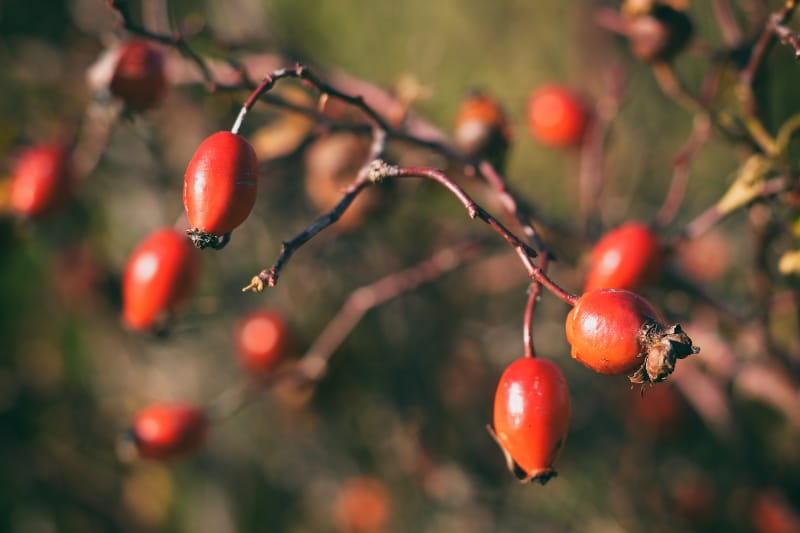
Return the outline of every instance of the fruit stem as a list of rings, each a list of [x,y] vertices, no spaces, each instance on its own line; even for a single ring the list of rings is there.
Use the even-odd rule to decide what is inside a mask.
[[[531,285],[528,295],[523,322],[523,333],[524,353],[525,357],[536,358],[533,336],[533,318],[535,306],[541,292],[542,284],[535,280]],[[544,272],[547,268],[547,256],[543,255],[540,266]]]
[[[536,251],[526,244],[498,220],[479,205],[459,186],[442,172],[436,169],[425,167],[388,167],[386,176],[399,178],[410,177],[420,177],[433,180],[443,186],[461,202],[471,218],[478,218],[485,222],[511,246],[515,249],[530,278],[541,284],[556,296],[566,303],[575,306],[579,297],[566,291],[549,278],[542,268],[533,263],[533,258],[537,256]]]

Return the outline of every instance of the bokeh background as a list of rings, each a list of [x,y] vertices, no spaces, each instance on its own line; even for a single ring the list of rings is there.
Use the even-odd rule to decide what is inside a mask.
[[[36,222],[2,215],[0,240],[0,530],[25,533],[62,531],[325,532],[340,530],[334,509],[342,487],[352,477],[372,477],[385,487],[389,517],[385,531],[455,532],[792,531],[773,525],[800,509],[800,395],[795,374],[773,370],[774,348],[798,364],[797,281],[774,273],[777,256],[797,243],[780,239],[765,249],[769,294],[754,295],[755,228],[789,219],[793,211],[772,203],[731,217],[698,240],[678,249],[662,282],[644,293],[703,348],[686,376],[640,395],[624,377],[600,377],[570,359],[562,328],[567,307],[547,293],[539,304],[534,328],[538,354],[558,362],[570,383],[573,411],[567,446],[557,465],[559,476],[543,487],[517,484],[484,426],[490,422],[495,385],[504,367],[522,354],[522,315],[526,299],[526,276],[512,252],[482,224],[468,219],[459,204],[432,185],[409,181],[391,188],[379,209],[350,231],[329,230],[300,250],[283,273],[279,286],[258,296],[239,289],[276,258],[281,242],[304,228],[318,213],[304,187],[304,153],[266,164],[256,209],[223,252],[204,251],[202,284],[189,305],[159,335],[128,332],[120,322],[120,276],[129,253],[148,232],[181,219],[182,173],[197,144],[212,132],[230,127],[247,92],[209,94],[200,83],[175,83],[161,107],[144,113],[107,119],[108,98],[89,89],[86,73],[106,48],[127,37],[103,0],[2,0],[0,6],[0,167],[5,176],[24,145],[56,139],[88,139],[94,123],[101,132],[96,165],[81,181],[77,198],[65,211]],[[624,41],[595,25],[595,10],[617,4],[576,0],[555,2],[457,0],[386,2],[355,0],[145,0],[131,3],[135,17],[154,32],[182,28],[195,51],[221,59],[273,54],[346,72],[390,90],[412,79],[424,88],[413,110],[449,133],[460,101],[473,89],[487,90],[501,100],[516,131],[506,170],[509,182],[562,231],[544,234],[559,257],[550,272],[569,291],[580,290],[589,243],[604,229],[630,219],[651,220],[663,201],[672,173],[672,160],[691,133],[693,117],[660,91],[648,66],[634,61]],[[334,355],[327,375],[313,391],[269,390],[213,428],[205,447],[192,457],[167,464],[119,457],[117,439],[136,411],[151,402],[178,399],[210,405],[247,379],[234,354],[232,331],[241,315],[265,305],[281,311],[293,327],[295,356],[301,356],[354,289],[422,260],[447,244],[486,237],[480,256],[451,274],[369,312]],[[550,149],[537,144],[525,130],[525,102],[531,90],[546,82],[565,83],[594,101],[609,96],[609,79],[624,79],[624,103],[611,124],[604,152],[601,222],[582,228],[577,204],[579,151]],[[692,163],[687,195],[666,235],[671,236],[720,197],[743,158],[742,148],[715,134]],[[768,126],[773,129],[800,108],[799,69],[788,49],[773,49],[757,86]],[[702,46],[720,46],[721,38],[709,1],[689,5]],[[679,57],[675,69],[695,93],[709,62],[698,50]],[[259,104],[242,131],[253,140],[286,118],[273,108]],[[399,144],[390,149],[393,158],[444,167],[444,159]],[[451,172],[495,214],[501,211],[481,185]],[[686,277],[714,298],[713,306],[680,280]],[[736,319],[757,309],[767,315],[767,322]]]

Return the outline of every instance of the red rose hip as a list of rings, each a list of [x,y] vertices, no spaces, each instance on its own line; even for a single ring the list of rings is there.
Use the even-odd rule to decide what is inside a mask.
[[[9,197],[10,208],[19,215],[34,217],[51,213],[64,205],[73,193],[73,172],[69,154],[65,147],[53,144],[43,144],[27,148],[17,160],[12,170]]]
[[[191,228],[188,234],[198,248],[213,247],[221,247],[221,239],[237,227],[249,216],[256,199],[258,172],[258,159],[250,143],[240,135],[225,131],[221,131],[210,136],[201,143],[189,163],[184,178],[183,200]]]
[[[110,91],[124,102],[129,109],[136,110],[143,110],[153,107],[162,101],[166,93],[167,84],[162,53],[144,41],[135,40],[123,45],[110,83]]]
[[[524,481],[536,480],[543,484],[556,475],[553,465],[564,446],[568,429],[570,413],[570,402],[567,382],[556,364],[546,359],[526,357],[516,360],[504,371],[497,388],[494,403],[494,436],[506,455],[511,471],[515,463],[525,474]]]
[[[240,362],[247,370],[259,374],[267,373],[284,356],[289,344],[289,336],[288,327],[282,316],[273,310],[261,309],[248,314],[237,325],[235,333],[235,343]]]
[[[666,326],[660,314],[647,300],[630,291],[611,289],[597,289],[584,293],[567,316],[565,328],[567,340],[571,346],[571,356],[598,373],[616,375],[635,371],[629,378],[634,383],[657,382],[664,380],[673,371],[676,360],[698,352],[699,348],[693,346],[691,340],[678,325]]]
[[[591,252],[591,261],[584,288],[586,292],[600,288],[611,288],[637,291],[657,279],[661,272],[664,255],[664,248],[655,232],[643,223],[629,222],[608,233],[600,239]]]
[[[208,428],[208,419],[205,413],[197,406],[187,403],[174,402],[153,404],[144,409],[137,414],[130,429],[130,434],[140,456],[144,458],[163,460],[173,459],[196,450],[204,441]]]
[[[391,496],[384,483],[378,479],[365,476],[357,476],[348,479],[338,490],[334,503],[334,519],[337,530],[343,533],[375,533],[384,531],[391,515]]]
[[[569,89],[556,84],[546,84],[533,92],[530,96],[527,105],[527,125],[532,136],[543,144],[554,147],[565,147],[574,146],[580,143],[589,121],[589,113],[583,101]]]
[[[144,330],[154,326],[174,311],[189,298],[198,281],[200,264],[196,251],[185,236],[171,228],[164,228],[152,233],[136,248],[127,262],[123,276],[122,287],[123,310],[122,315],[125,324],[133,330]]]

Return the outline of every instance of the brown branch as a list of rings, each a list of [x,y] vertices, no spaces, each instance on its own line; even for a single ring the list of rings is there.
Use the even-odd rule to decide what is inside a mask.
[[[175,48],[185,57],[195,64],[200,71],[208,89],[212,91],[220,86],[215,80],[206,62],[200,55],[193,51],[184,38],[179,32],[172,35],[161,34],[153,32],[142,26],[134,21],[131,13],[129,4],[127,0],[107,0],[107,4],[120,15],[122,24],[125,29],[131,33]]]
[[[536,247],[550,253],[538,237],[532,222],[532,210],[513,196],[502,177],[487,161],[475,160],[457,152],[442,140],[444,136],[426,122],[421,122],[419,127],[435,134],[428,137],[411,134],[407,129],[396,129],[371,105],[367,104],[366,99],[359,91],[354,91],[355,96],[328,83],[304,66],[298,64],[293,67],[275,70],[257,85],[245,103],[232,128],[233,133],[238,132],[245,115],[280,79],[292,77],[304,80],[318,89],[322,94],[337,98],[358,108],[370,118],[384,145],[392,138],[401,139],[429,148],[449,158],[475,168],[500,197],[502,206],[518,221],[527,236]],[[218,82],[206,61],[192,50],[181,35],[170,36],[153,33],[134,22],[126,0],[108,0],[108,4],[120,14],[124,26],[131,32],[176,48],[199,68],[203,78],[210,90],[222,88],[228,90],[247,87],[251,84],[246,66],[242,63],[228,64],[238,78],[238,82],[225,85]],[[284,243],[281,255],[272,269],[260,273],[247,288],[261,290],[265,281],[271,286],[275,284],[281,268],[297,248],[337,220],[360,191],[369,184],[363,179],[357,179],[348,189],[339,204],[330,212],[316,221],[293,240]],[[528,259],[536,255],[536,251],[526,245],[517,247]],[[500,227],[505,235],[514,235],[492,217],[486,220],[492,227]],[[349,77],[348,86],[357,85],[364,87],[365,83]],[[527,269],[531,273],[540,271],[532,263]],[[383,151],[373,151],[373,155],[376,159]]]
[[[441,249],[432,256],[408,268],[388,275],[372,283],[358,288],[351,292],[339,311],[331,320],[304,354],[296,363],[282,368],[256,381],[248,382],[228,390],[214,400],[208,410],[209,415],[215,422],[227,419],[246,405],[252,398],[265,389],[287,381],[299,387],[319,381],[323,376],[332,357],[368,311],[423,285],[434,281],[478,255],[479,243],[469,241]]]
[[[566,291],[550,279],[541,268],[532,262],[532,258],[536,256],[536,252],[515,235],[498,220],[480,206],[465,192],[442,172],[435,169],[424,167],[390,167],[387,176],[396,178],[411,177],[421,177],[435,181],[444,187],[460,201],[469,214],[470,218],[478,218],[485,222],[515,250],[527,272],[530,278],[540,283],[560,299],[571,306],[577,302],[578,297]]]
[[[731,6],[729,0],[712,0],[712,7],[724,41],[729,47],[733,47],[739,44],[742,39],[742,33]]]
[[[359,109],[368,116],[375,125],[375,129],[384,132],[386,139],[393,138],[406,141],[421,147],[427,148],[474,168],[498,194],[501,203],[508,212],[516,218],[526,235],[537,248],[553,255],[541,240],[532,224],[532,209],[515,198],[498,172],[488,161],[471,158],[457,152],[453,148],[441,141],[424,139],[408,134],[401,130],[393,128],[372,106],[368,105],[363,97],[350,95],[325,82],[306,67],[298,64],[293,69],[280,69],[267,76],[253,91],[243,106],[232,131],[238,131],[241,121],[252,106],[273,87],[278,80],[289,77],[302,79],[310,83],[324,95],[339,99]]]
[[[695,119],[693,129],[688,140],[681,150],[673,159],[673,171],[669,188],[663,203],[655,217],[655,224],[660,227],[665,227],[673,220],[684,198],[688,180],[691,163],[710,137],[711,125],[707,115],[697,115]]]
[[[358,177],[348,188],[339,203],[328,213],[318,219],[294,238],[284,242],[278,258],[272,267],[261,271],[244,290],[262,291],[265,286],[274,287],[283,268],[295,251],[338,219],[359,193],[371,184],[387,178],[398,178],[421,177],[437,182],[455,196],[464,207],[471,219],[478,218],[485,222],[515,250],[529,276],[543,285],[563,301],[571,305],[575,304],[579,297],[569,293],[548,278],[542,269],[533,263],[532,258],[538,255],[535,251],[477,203],[459,186],[440,171],[426,167],[398,167],[389,165],[378,159],[363,168]]]
[[[108,0],[108,5],[119,13],[124,27],[132,33],[176,48],[199,69],[203,80],[209,90],[226,90],[255,89],[246,103],[232,130],[237,133],[244,115],[258,99],[262,98],[276,105],[311,114],[319,120],[320,113],[290,105],[279,98],[264,94],[282,77],[296,77],[308,81],[324,94],[338,98],[359,108],[391,139],[403,140],[432,150],[454,161],[458,161],[470,167],[478,169],[478,173],[488,182],[501,197],[501,202],[522,226],[523,230],[537,248],[550,253],[538,237],[532,223],[532,209],[525,209],[525,204],[514,199],[502,178],[488,162],[471,158],[459,153],[445,142],[447,136],[426,121],[410,113],[406,113],[402,128],[394,128],[376,109],[396,109],[399,104],[394,96],[372,85],[342,73],[332,72],[327,74],[334,84],[328,83],[305,67],[297,65],[292,69],[275,69],[273,65],[283,61],[273,56],[264,56],[265,61],[243,61],[209,62],[193,51],[181,35],[164,35],[151,32],[134,21],[127,0]],[[252,82],[249,71],[274,70],[257,86]],[[336,87],[347,87],[350,94]],[[221,81],[224,76],[228,81]]]
[[[784,25],[776,22],[771,18],[772,30],[775,35],[782,44],[789,46],[794,49],[795,59],[800,60],[800,34],[794,32]]]
[[[436,280],[442,275],[458,267],[465,261],[477,255],[478,245],[473,242],[467,242],[440,250],[431,257],[407,269],[389,275],[371,284],[362,287],[352,292],[337,315],[332,319],[298,363],[294,371],[301,382],[311,382],[319,380],[324,373],[330,359],[364,315],[371,309],[429,282]]]
[[[280,255],[271,268],[262,270],[257,276],[252,278],[251,283],[242,289],[243,292],[250,290],[261,293],[265,286],[274,287],[277,283],[281,271],[294,253],[303,245],[339,219],[361,191],[373,183],[366,175],[362,175],[346,188],[343,196],[332,210],[317,219],[309,226],[293,238],[282,243]]]
[[[784,25],[788,20],[798,5],[795,0],[786,0],[782,8],[778,11],[769,16],[759,37],[754,46],[748,63],[739,76],[739,85],[746,87],[750,87],[761,64],[773,41],[776,29]]]
[[[704,233],[732,213],[732,211],[723,212],[716,204],[707,209],[686,225],[681,234],[677,238],[693,239]],[[789,186],[789,180],[782,177],[769,179],[763,182],[760,187],[757,197],[751,203],[785,192]]]
[[[605,180],[604,157],[604,150],[611,124],[618,112],[625,95],[625,73],[620,66],[611,66],[607,77],[605,94],[596,102],[594,113],[587,128],[580,150],[580,164],[578,180],[579,186],[579,202],[582,219],[581,226],[585,235],[587,229],[600,228],[600,195]]]

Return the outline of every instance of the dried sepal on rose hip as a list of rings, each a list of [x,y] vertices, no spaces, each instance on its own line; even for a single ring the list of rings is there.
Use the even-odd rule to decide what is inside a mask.
[[[525,356],[512,362],[503,373],[497,386],[494,403],[493,427],[487,428],[504,452],[509,470],[523,482],[536,481],[544,484],[557,474],[553,467],[564,446],[568,430],[571,407],[567,382],[558,366],[550,360]]]
[[[252,146],[243,136],[227,131],[220,131],[206,138],[197,149],[187,167],[184,178],[183,199],[191,229],[187,233],[194,244],[199,248],[221,248],[226,244],[231,232],[248,217],[255,203],[257,190],[258,170],[258,159]]]
[[[602,374],[618,375],[633,372],[628,378],[634,383],[661,382],[673,372],[677,360],[699,352],[699,348],[693,345],[691,340],[678,324],[666,326],[661,315],[647,300],[630,291],[611,289],[595,289],[582,295],[568,315],[565,327],[567,340],[571,346],[571,355],[586,366]]]

